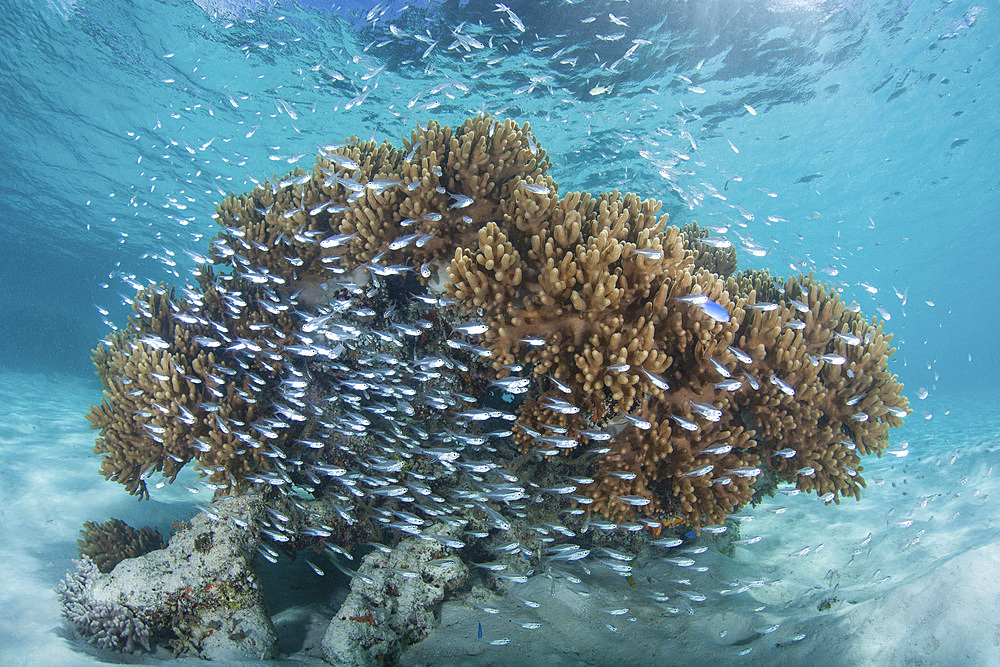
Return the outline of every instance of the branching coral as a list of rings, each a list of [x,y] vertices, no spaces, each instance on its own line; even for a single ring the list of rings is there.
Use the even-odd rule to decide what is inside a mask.
[[[266,427],[275,418],[276,406],[259,400],[272,388],[285,363],[280,353],[292,339],[293,326],[284,312],[289,308],[268,287],[232,276],[228,286],[207,270],[201,274],[203,287],[199,293],[187,287],[185,300],[175,298],[172,290],[156,285],[144,289],[132,300],[134,313],[127,327],[109,341],[111,349],[95,352],[95,363],[105,391],[102,405],[92,407],[88,417],[93,428],[101,430],[94,453],[104,454],[102,473],[109,479],[123,484],[133,494],[147,498],[146,478],[160,470],[171,482],[187,462],[194,459],[211,484],[229,492],[242,485],[250,471],[273,469],[260,438],[274,432]],[[275,441],[295,437],[296,428],[275,435]]]
[[[735,249],[729,241],[723,237],[710,236],[710,230],[701,227],[696,223],[690,223],[681,228],[685,249],[692,253],[697,268],[704,268],[726,279],[735,272],[737,267],[737,259]]]
[[[88,641],[102,648],[131,653],[140,648],[150,649],[150,628],[144,618],[124,605],[93,601],[87,594],[88,587],[99,577],[98,567],[85,555],[81,560],[76,561],[76,571],[68,573],[57,590],[63,609],[63,614]]]
[[[735,395],[746,404],[765,464],[782,480],[795,482],[799,490],[833,494],[832,501],[850,495],[858,498],[865,481],[860,475],[860,455],[880,454],[888,444],[888,428],[900,426],[908,410],[908,401],[900,394],[901,386],[888,370],[888,358],[895,352],[879,321],[866,322],[857,310],[848,308],[834,291],[817,282],[812,275],[789,278],[778,296],[781,305],[768,311],[757,307],[741,325],[739,344],[753,359],[746,371],[755,375],[760,387],[754,390],[749,381]],[[755,290],[748,295],[751,303],[756,301]]]
[[[321,494],[338,465],[387,466],[375,452],[426,462],[425,451],[396,434],[402,428],[387,415],[392,410],[450,411],[461,422],[498,418],[489,411],[459,413],[455,398],[423,388],[418,408],[392,408],[444,368],[454,372],[451,388],[483,388],[477,359],[489,356],[494,371],[520,394],[514,435],[526,457],[537,453],[581,473],[575,501],[622,522],[641,514],[698,527],[716,523],[751,500],[763,470],[819,494],[856,495],[861,487],[859,456],[884,450],[888,432],[908,411],[898,380],[887,371],[890,337],[843,304],[835,292],[806,276],[780,284],[763,271],[733,274],[736,253],[704,229],[670,227],[657,202],[618,192],[560,194],[545,154],[527,127],[478,115],[454,130],[433,122],[413,132],[402,148],[356,140],[325,147],[310,172],[296,171],[221,202],[215,215],[222,229],[211,245],[215,269],[204,268],[180,298],[166,288],[151,285],[137,295],[130,325],[94,357],[106,397],[91,413],[104,475],[143,497],[148,475],[159,470],[171,481],[191,459],[220,493],[258,484],[285,489],[295,482]],[[385,297],[393,286],[433,307],[413,326],[393,319],[412,306]],[[483,346],[465,340],[463,330],[441,320],[447,310],[484,322]],[[385,362],[398,348],[432,350],[423,360]],[[346,438],[376,430],[387,435],[392,446]],[[455,361],[427,344],[433,339],[466,359]],[[347,392],[349,399],[328,407],[320,396]],[[478,438],[451,433],[445,437],[465,443]],[[366,306],[351,300],[359,294],[374,300]]]
[[[108,573],[122,560],[139,557],[164,546],[163,536],[156,530],[148,526],[138,530],[117,519],[112,519],[104,523],[85,522],[81,532],[83,537],[78,542],[79,555],[88,557],[97,567],[101,573]]]

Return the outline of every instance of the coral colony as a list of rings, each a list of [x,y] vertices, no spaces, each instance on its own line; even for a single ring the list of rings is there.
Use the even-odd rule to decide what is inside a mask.
[[[129,324],[93,354],[105,397],[89,414],[104,475],[143,499],[156,472],[171,482],[189,461],[219,499],[168,545],[207,526],[205,535],[252,541],[248,561],[315,548],[344,569],[358,546],[377,544],[354,573],[352,594],[323,645],[330,659],[359,660],[348,644],[384,658],[427,633],[429,607],[462,582],[474,552],[495,584],[517,582],[558,562],[592,559],[629,578],[632,556],[613,549],[619,543],[669,554],[671,530],[721,531],[727,516],[786,481],[829,502],[861,494],[861,456],[881,453],[909,410],[901,385],[888,369],[891,335],[810,275],[779,280],[764,271],[737,272],[734,249],[694,225],[679,230],[657,214],[660,204],[629,193],[559,193],[548,159],[527,126],[478,115],[454,130],[430,121],[399,148],[356,139],[323,147],[311,172],[294,171],[220,203],[215,217],[220,228],[207,257],[195,254],[197,285],[151,285],[134,296]],[[83,634],[102,646],[129,650],[152,641],[167,642],[176,652],[209,655],[207,630],[175,620],[221,604],[209,593],[163,592],[175,607],[172,615],[136,606],[112,608],[87,593],[98,567],[86,559],[61,589],[69,616]],[[238,606],[255,584],[252,571],[239,581],[198,583],[230,589],[228,602]],[[269,623],[265,615],[252,651],[267,655]],[[225,496],[253,499],[240,516]],[[337,622],[360,629],[333,639]],[[451,571],[436,576],[427,569],[446,562]],[[244,649],[249,631],[230,629]]]

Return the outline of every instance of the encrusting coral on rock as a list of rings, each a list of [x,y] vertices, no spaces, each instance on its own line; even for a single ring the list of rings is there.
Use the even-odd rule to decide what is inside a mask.
[[[134,298],[130,323],[93,355],[105,396],[90,412],[104,475],[143,499],[155,472],[172,481],[190,461],[217,496],[255,490],[266,505],[255,525],[265,559],[311,547],[339,558],[369,540],[396,547],[415,534],[437,549],[460,549],[494,533],[519,536],[504,556],[533,567],[586,557],[595,522],[633,529],[713,526],[783,480],[831,501],[860,494],[862,455],[879,454],[909,409],[900,384],[888,369],[891,336],[810,275],[780,281],[761,271],[735,272],[735,251],[714,229],[671,227],[658,202],[627,193],[561,192],[529,127],[477,115],[454,129],[430,121],[399,147],[355,139],[324,147],[311,171],[296,170],[220,202],[215,217],[221,229],[194,273],[197,284],[144,286]],[[556,534],[576,540],[570,547],[547,546]],[[442,530],[458,523],[469,526],[460,536]]]
[[[412,536],[400,542],[389,555],[376,550],[364,558],[352,583],[351,592],[331,622],[322,642],[324,652],[329,662],[338,665],[376,665],[383,661],[392,665],[405,646],[422,640],[434,626],[436,609],[448,593],[460,587],[469,577],[468,569],[452,550],[442,544]],[[455,534],[456,530],[449,530],[442,534]]]
[[[77,572],[68,574],[59,590],[65,614],[81,634],[100,647],[132,652],[142,647],[148,650],[154,638],[169,644],[176,655],[193,655],[210,659],[260,658],[272,654],[276,639],[271,622],[260,600],[259,584],[249,565],[257,545],[257,531],[246,526],[258,519],[263,510],[259,497],[249,495],[224,500],[217,507],[218,521],[203,513],[193,519],[190,525],[176,533],[165,548],[122,561],[112,572],[103,575],[86,555],[77,564]]]

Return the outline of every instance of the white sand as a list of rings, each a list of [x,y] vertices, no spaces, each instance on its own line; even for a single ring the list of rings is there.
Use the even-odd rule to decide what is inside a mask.
[[[861,502],[825,507],[813,496],[779,496],[741,514],[755,518],[741,525],[741,537],[761,536],[761,540],[726,557],[713,549],[694,558],[709,571],[699,573],[651,559],[641,560],[636,591],[598,564],[589,565],[594,575],[580,585],[542,575],[514,588],[517,595],[539,602],[538,609],[485,592],[474,601],[454,600],[444,604],[441,625],[427,640],[404,653],[404,664],[635,664],[1000,665],[1000,518],[994,498],[1000,498],[991,465],[1000,437],[1000,419],[965,397],[954,398],[963,411],[925,421],[916,416],[892,442],[909,439],[909,457],[866,461],[868,486]],[[94,435],[84,418],[88,403],[99,398],[97,384],[59,376],[5,374],[0,383],[0,469],[3,475],[0,494],[0,665],[84,665],[116,660],[116,656],[97,652],[74,636],[61,617],[54,589],[76,554],[76,539],[83,521],[119,517],[133,525],[150,524],[168,535],[170,521],[189,517],[205,494],[191,495],[182,482],[153,492],[153,501],[139,503],[99,475],[99,458],[90,453]],[[317,585],[300,561],[268,567],[273,610],[285,664],[320,664],[315,646],[346,590],[335,578]],[[673,615],[645,599],[653,590],[666,593],[681,612]],[[733,596],[718,593],[756,579],[765,583]],[[170,658],[163,650],[154,656],[135,656],[129,660],[148,663]],[[523,629],[517,621],[540,621],[539,629]],[[509,638],[507,646],[492,646],[486,641]],[[625,615],[612,615],[606,610],[628,607]],[[684,592],[709,598],[701,602],[685,597]]]

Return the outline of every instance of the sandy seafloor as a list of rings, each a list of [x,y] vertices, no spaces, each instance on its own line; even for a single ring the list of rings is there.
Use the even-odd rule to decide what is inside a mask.
[[[892,665],[1000,665],[1000,487],[1000,412],[996,395],[933,395],[917,401],[906,426],[894,432],[888,456],[863,461],[868,488],[860,501],[825,508],[815,496],[779,496],[742,512],[741,538],[761,537],[755,544],[737,547],[730,558],[713,548],[694,558],[709,571],[699,573],[654,559],[639,562],[636,591],[596,563],[582,585],[539,574],[516,588],[516,594],[541,604],[532,610],[511,597],[480,596],[479,605],[501,611],[490,614],[462,599],[444,603],[439,627],[426,640],[403,653],[402,664],[601,665],[605,664]],[[98,384],[70,376],[0,374],[0,665],[80,665],[118,662],[151,663],[169,659],[168,653],[126,657],[100,652],[80,640],[62,618],[54,588],[71,565],[81,523],[118,517],[133,525],[151,524],[167,535],[171,520],[189,518],[208,497],[190,493],[184,480],[153,492],[153,500],[139,503],[99,475],[99,458],[91,453],[94,435],[83,418],[89,403],[99,400]],[[346,594],[346,580],[329,576],[320,581],[301,560],[280,562],[260,573],[279,636],[280,664],[322,664],[318,647],[328,621]],[[642,599],[653,590],[666,593],[681,612],[675,615]],[[753,588],[730,596],[718,593],[753,581]],[[538,629],[522,629],[515,621],[540,620]],[[485,643],[502,637],[511,641],[501,647]],[[624,607],[630,612],[613,616],[606,611]]]

